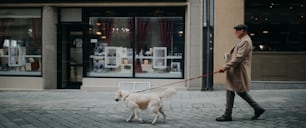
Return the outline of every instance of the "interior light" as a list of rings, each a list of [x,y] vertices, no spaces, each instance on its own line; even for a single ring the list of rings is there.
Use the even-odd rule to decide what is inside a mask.
[[[181,29],[180,31],[178,31],[179,36],[181,37],[184,33]]]
[[[288,8],[291,10],[294,8],[291,6]]]
[[[264,45],[259,45],[259,47],[262,51],[264,49]]]
[[[101,26],[101,23],[100,22],[96,22],[96,26]]]
[[[303,4],[299,5],[303,8],[304,5]]]
[[[274,7],[271,5],[268,7],[272,9]]]
[[[101,35],[102,33],[98,31],[97,33],[96,31],[96,35]]]
[[[270,32],[267,30],[263,30],[262,33],[264,34],[268,34]]]
[[[30,28],[29,27],[28,32],[32,32],[34,31]]]
[[[250,36],[255,36],[255,33],[250,33]]]
[[[301,17],[303,20],[304,16],[303,15],[299,17]]]
[[[269,18],[265,18],[265,21],[269,20],[267,19]]]
[[[106,39],[108,37],[104,36],[101,36],[102,39]]]

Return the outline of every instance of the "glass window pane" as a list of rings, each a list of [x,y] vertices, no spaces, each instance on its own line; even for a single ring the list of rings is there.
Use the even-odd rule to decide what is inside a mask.
[[[184,21],[182,17],[136,17],[135,28],[136,37],[135,42],[135,71],[135,77],[139,77],[174,78],[182,78],[184,63],[183,59],[184,51]]]
[[[0,75],[41,75],[41,64],[42,42],[42,37],[41,33],[42,29],[41,16],[41,9],[0,9]]]
[[[250,0],[247,2],[245,2],[245,22],[249,27],[248,31],[253,41],[254,51],[292,51],[290,52],[299,51],[306,51],[306,38],[305,27],[306,19],[305,21],[306,10],[304,6],[306,2],[300,1],[285,0],[279,1],[266,1],[266,2],[255,0]]]
[[[90,60],[88,69],[87,76],[110,77],[132,77],[133,73],[133,67],[132,63],[133,53],[132,45],[133,37],[132,29],[133,25],[133,18],[127,17],[90,17],[89,20],[91,26],[90,31],[90,49],[92,49],[90,55]]]

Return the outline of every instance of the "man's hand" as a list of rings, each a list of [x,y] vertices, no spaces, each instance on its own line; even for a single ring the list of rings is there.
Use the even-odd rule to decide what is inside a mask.
[[[225,69],[224,68],[220,68],[219,71],[220,73],[224,73],[225,71]]]

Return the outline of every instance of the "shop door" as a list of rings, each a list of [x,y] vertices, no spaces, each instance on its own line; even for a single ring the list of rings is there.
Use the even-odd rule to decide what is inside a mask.
[[[61,89],[79,89],[82,84],[83,72],[83,47],[85,36],[85,28],[87,28],[83,25],[77,24],[65,24],[59,26],[58,39],[58,88]]]

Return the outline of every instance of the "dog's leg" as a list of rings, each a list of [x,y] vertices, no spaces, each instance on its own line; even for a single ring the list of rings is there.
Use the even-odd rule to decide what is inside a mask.
[[[160,116],[160,109],[156,108],[151,109],[152,111],[155,115],[155,117],[153,121],[152,122],[153,125],[155,125]]]
[[[159,114],[160,115],[158,111],[156,114],[155,112],[155,117],[153,121],[152,122],[152,123],[154,126],[159,118]]]
[[[133,110],[132,108],[130,116],[127,120],[127,122],[131,122],[135,115],[135,114]]]
[[[134,111],[135,118],[138,120],[139,120],[140,123],[144,123],[143,119],[140,117],[140,110],[136,109]]]
[[[166,114],[164,112],[162,107],[160,107],[159,111],[163,116],[165,122],[166,120]]]

